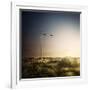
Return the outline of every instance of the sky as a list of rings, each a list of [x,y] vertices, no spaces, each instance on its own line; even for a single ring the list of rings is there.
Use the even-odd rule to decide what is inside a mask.
[[[39,56],[48,57],[64,57],[68,56],[75,57],[80,57],[80,13],[78,12],[72,12],[54,11],[49,11],[31,10],[21,10],[21,15],[20,13],[21,19],[21,45],[22,57],[41,57]]]

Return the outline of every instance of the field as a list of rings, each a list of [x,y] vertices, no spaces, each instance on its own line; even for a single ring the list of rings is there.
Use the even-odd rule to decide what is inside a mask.
[[[22,61],[22,67],[21,71],[22,75],[21,73],[22,76],[20,77],[25,78],[38,78],[53,77],[59,77],[74,76],[80,76],[80,58],[78,57],[62,57],[64,58],[60,57],[53,57],[55,58],[51,57],[41,57],[43,58],[39,57],[34,58],[36,57],[31,57],[29,58],[24,58]]]

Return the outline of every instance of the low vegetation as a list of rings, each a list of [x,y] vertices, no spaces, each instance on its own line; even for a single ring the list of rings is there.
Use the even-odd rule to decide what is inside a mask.
[[[30,58],[24,58],[22,61],[22,71],[21,69],[22,74],[22,78],[39,78],[44,77],[42,78],[49,77],[59,77],[74,76],[80,76],[80,58],[78,57],[79,58],[67,57],[62,58],[60,57],[54,57],[56,58],[49,57],[45,57],[41,58],[41,57],[36,58],[32,57]]]

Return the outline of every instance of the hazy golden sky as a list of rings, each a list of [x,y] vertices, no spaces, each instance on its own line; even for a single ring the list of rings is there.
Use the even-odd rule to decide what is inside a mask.
[[[22,15],[22,24],[21,22],[22,28],[22,53],[23,57],[27,57],[36,56],[34,57],[43,56],[60,57],[70,56],[73,57],[80,57],[80,13],[74,12],[54,12],[32,11],[23,11],[21,15]],[[42,35],[45,34],[47,35]],[[54,36],[49,36],[52,35]]]

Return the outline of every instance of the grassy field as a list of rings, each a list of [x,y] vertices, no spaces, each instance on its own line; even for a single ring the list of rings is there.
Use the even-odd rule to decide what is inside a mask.
[[[63,57],[65,58],[58,57],[52,58],[54,57],[42,57],[44,58],[39,57],[37,58],[31,57],[29,58],[24,58],[22,61],[22,71],[21,69],[22,73],[22,78],[40,78],[44,77],[42,78],[49,77],[59,77],[74,76],[80,76],[80,58],[78,57],[79,58],[71,57]]]

